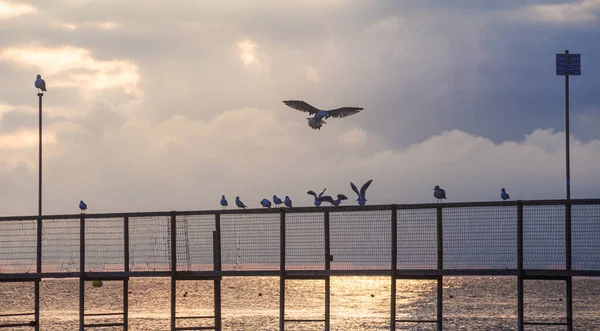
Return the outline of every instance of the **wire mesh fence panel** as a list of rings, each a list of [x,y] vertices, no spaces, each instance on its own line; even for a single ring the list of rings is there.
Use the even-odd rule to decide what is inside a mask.
[[[222,270],[279,270],[280,266],[280,214],[232,214],[230,215],[221,215],[221,250]]]
[[[379,210],[374,211],[334,212],[330,213],[330,218],[331,254],[333,258],[331,265],[331,270],[350,270],[355,269],[359,270],[370,269],[391,269],[391,210]]]
[[[55,220],[42,220],[42,272],[78,272],[80,263],[80,219],[61,219]]]
[[[25,273],[36,272],[37,233],[37,221],[24,221],[17,220],[13,221],[6,221],[0,222],[0,274],[19,273]]]
[[[213,232],[215,229],[215,215],[181,215],[177,217],[177,246],[176,250],[177,256],[177,270],[182,271],[211,271],[214,269],[213,256]]]
[[[572,268],[575,270],[600,270],[600,205],[573,205],[571,208],[572,232]]]
[[[112,271],[124,271],[124,235],[123,218],[98,219],[94,218],[85,220],[85,268],[86,272]]]
[[[409,210],[397,209],[397,269],[437,269],[437,214],[436,209],[407,209]]]
[[[517,206],[499,206],[497,207],[476,207],[444,208],[442,212],[444,252],[444,269],[516,269],[517,265]]]
[[[524,206],[523,213],[523,263],[525,269],[565,269],[565,210],[564,206],[549,205],[547,206]]]
[[[325,262],[324,222],[324,213],[286,213],[286,269],[291,270],[324,270]]]
[[[170,232],[170,216],[155,216],[151,217],[129,217],[129,244],[130,258],[129,256],[130,271],[167,271],[171,269]]]

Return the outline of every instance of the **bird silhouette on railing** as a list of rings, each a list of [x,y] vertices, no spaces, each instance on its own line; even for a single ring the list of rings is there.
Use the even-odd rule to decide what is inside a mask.
[[[501,197],[503,200],[507,200],[511,198],[510,197],[508,193],[506,192],[505,188],[502,188],[501,191]]]
[[[81,211],[82,215],[86,209],[87,211],[87,206],[85,202],[82,200],[80,200],[79,207]]]
[[[273,202],[277,207],[281,204],[284,202],[280,199],[280,198],[275,195],[273,195]]]
[[[435,185],[434,190],[434,196],[437,200],[437,202],[440,202],[440,200],[445,199],[447,199],[446,196],[445,190],[441,188],[437,185]]]
[[[226,208],[228,206],[228,202],[223,194],[222,197],[220,201],[220,203],[222,207],[222,208]]]
[[[291,207],[289,208],[293,207],[292,202],[292,200],[288,197],[290,196],[285,196],[284,203],[286,207]]]
[[[244,205],[244,204],[239,198],[239,196],[236,196],[235,201],[236,205],[238,208],[242,208],[244,209],[248,206]]]
[[[372,182],[372,180],[368,180],[361,188],[359,192],[356,186],[351,182],[351,186],[352,190],[356,193],[358,197],[356,201],[358,202],[358,204],[362,206],[366,204],[367,201],[366,196],[366,191]]]
[[[267,199],[266,198],[262,200],[261,199],[260,204],[265,208],[271,208],[271,202]]]
[[[322,196],[326,190],[326,187],[317,197],[317,194],[313,191],[311,190],[307,191],[307,194],[314,196],[314,205],[316,206],[320,206],[322,202],[317,199],[321,197]]]
[[[343,194],[338,194],[337,197],[337,199],[333,199],[331,196],[323,196],[317,199],[320,201],[323,201],[328,202],[332,205],[335,206],[339,206],[341,203],[341,201],[346,200],[349,198]]]

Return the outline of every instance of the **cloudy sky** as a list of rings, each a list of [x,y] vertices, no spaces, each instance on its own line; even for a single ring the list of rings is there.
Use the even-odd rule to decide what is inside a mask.
[[[572,191],[573,198],[600,197],[600,60],[600,0],[571,1],[567,0],[411,1],[385,0],[209,0],[133,1],[101,0],[0,1],[0,158],[0,183],[1,215],[37,213],[38,127],[35,75],[41,73],[49,90],[44,96],[43,133],[44,213],[73,213],[80,199],[87,201],[90,212],[215,209],[222,193],[231,201],[238,194],[246,204],[257,208],[262,197],[290,195],[296,205],[311,205],[307,190],[345,193],[354,200],[349,184],[374,179],[367,196],[370,204],[431,202],[433,185],[445,187],[450,201],[497,200],[502,186],[516,199],[564,198],[564,79],[555,75],[555,54],[566,50],[582,54],[583,76],[571,77]],[[365,107],[361,113],[342,119],[330,119],[320,132],[308,128],[305,114],[284,106],[281,100],[300,99],[325,109],[348,105]]]

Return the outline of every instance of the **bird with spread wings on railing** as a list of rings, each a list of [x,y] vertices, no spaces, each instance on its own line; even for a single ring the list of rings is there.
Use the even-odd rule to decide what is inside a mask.
[[[327,123],[323,120],[330,118],[328,117],[341,118],[346,117],[360,112],[364,108],[356,107],[344,107],[328,110],[322,110],[315,107],[303,101],[299,100],[289,100],[282,102],[291,108],[308,113],[314,117],[308,117],[308,125],[313,129],[321,129],[322,125]]]

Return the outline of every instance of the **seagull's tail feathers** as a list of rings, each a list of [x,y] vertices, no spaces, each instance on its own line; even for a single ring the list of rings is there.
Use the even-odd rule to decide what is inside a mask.
[[[327,124],[322,120],[317,121],[313,118],[308,118],[308,124],[311,128],[316,130],[321,128],[323,124]]]

